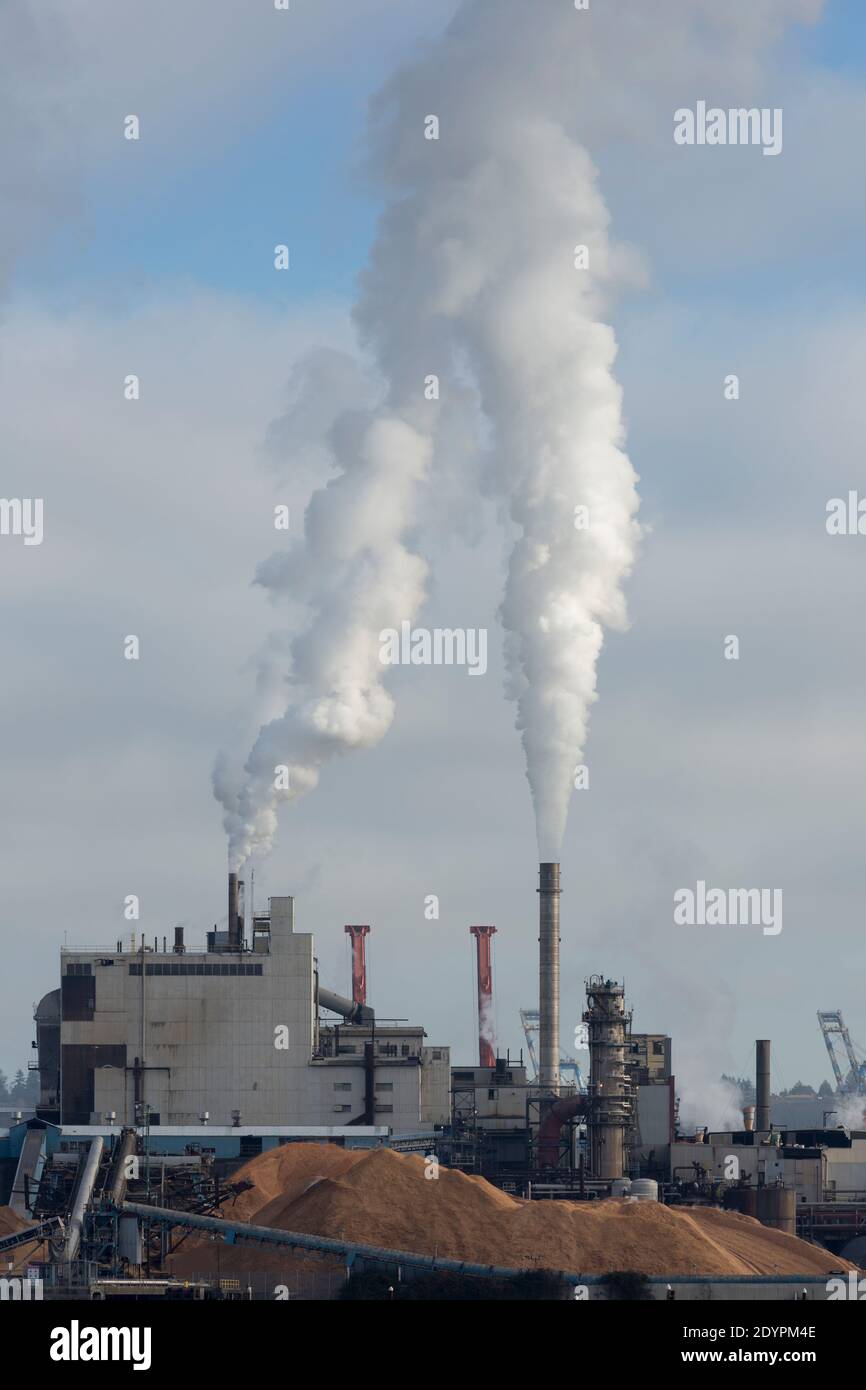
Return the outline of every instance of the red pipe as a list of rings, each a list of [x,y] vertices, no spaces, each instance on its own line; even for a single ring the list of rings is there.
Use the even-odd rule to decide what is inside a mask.
[[[483,1067],[495,1067],[496,1061],[493,1026],[492,936],[497,931],[496,927],[491,925],[481,926],[470,926],[470,933],[476,937],[477,948],[478,1000],[479,1043],[479,1064]]]
[[[346,933],[350,935],[352,940],[352,997],[355,1004],[366,1005],[366,982],[365,938],[370,932],[370,925],[346,925],[344,929]]]
[[[559,1155],[559,1138],[563,1125],[586,1108],[586,1096],[577,1096],[558,1100],[546,1113],[539,1128],[538,1151],[538,1166],[542,1168],[556,1168]]]

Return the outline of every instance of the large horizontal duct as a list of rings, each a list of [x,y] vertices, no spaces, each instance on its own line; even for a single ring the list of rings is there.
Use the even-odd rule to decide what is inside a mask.
[[[318,1006],[340,1015],[349,1023],[372,1023],[375,1018],[375,1013],[372,1007],[359,1003],[319,986],[318,991]]]

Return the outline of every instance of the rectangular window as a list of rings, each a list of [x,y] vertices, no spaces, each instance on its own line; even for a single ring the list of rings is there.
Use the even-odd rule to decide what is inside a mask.
[[[61,1017],[64,1022],[81,1022],[92,1021],[95,1010],[95,979],[91,976],[77,975],[73,976],[67,975],[61,980]]]
[[[334,1091],[351,1091],[352,1087],[351,1082],[336,1082],[334,1085]]]
[[[263,977],[263,968],[261,964],[249,964],[245,963],[232,965],[195,962],[146,962],[146,976],[210,976],[217,975],[250,976]],[[79,968],[67,967],[67,974],[91,974],[90,965]],[[131,976],[141,976],[141,963],[130,963],[128,969]]]

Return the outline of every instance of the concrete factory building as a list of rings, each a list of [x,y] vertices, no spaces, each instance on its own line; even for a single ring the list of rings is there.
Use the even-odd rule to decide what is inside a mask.
[[[450,1049],[426,1047],[423,1027],[411,1025],[380,1026],[365,1002],[341,998],[319,986],[312,934],[295,932],[293,897],[271,897],[267,913],[254,915],[250,942],[245,941],[235,882],[230,885],[229,931],[209,933],[206,951],[188,950],[178,928],[173,946],[140,943],[134,950],[61,950],[61,988],[44,997],[36,1012],[42,1095],[39,1115],[65,1125],[148,1123],[153,1126],[246,1125],[379,1125],[404,1133],[446,1124],[450,1116]],[[319,1017],[323,1008],[337,1016],[330,1024]]]

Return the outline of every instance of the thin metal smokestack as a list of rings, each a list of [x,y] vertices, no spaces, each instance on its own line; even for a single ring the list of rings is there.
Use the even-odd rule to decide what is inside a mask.
[[[770,1116],[770,1054],[771,1044],[769,1040],[756,1040],[756,1091],[755,1128],[758,1133],[768,1133],[771,1125]]]
[[[228,877],[228,949],[239,951],[241,947],[241,934],[239,910],[239,882],[237,873],[231,872]]]
[[[479,1049],[479,1066],[484,1067],[496,1067],[496,1051],[494,1043],[493,1028],[492,935],[496,933],[496,927],[491,925],[472,925],[469,932],[476,938],[477,950]]]
[[[352,997],[355,1004],[362,1005],[366,1004],[366,994],[367,988],[365,939],[370,931],[370,925],[345,925],[344,929],[346,934],[350,935],[352,947]]]
[[[559,1016],[560,864],[543,862],[540,866],[539,941],[539,1084],[547,1090],[558,1092],[560,1080],[559,1063]]]

